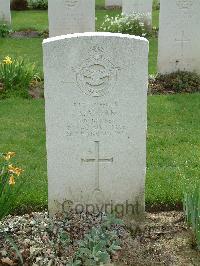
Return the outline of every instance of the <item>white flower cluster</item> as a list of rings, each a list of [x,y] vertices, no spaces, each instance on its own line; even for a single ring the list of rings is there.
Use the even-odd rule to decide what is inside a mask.
[[[120,33],[124,33],[146,37],[149,33],[150,32],[150,28],[148,24],[148,16],[149,18],[150,14],[137,13],[134,13],[128,16],[123,14],[112,17],[108,16],[110,15],[106,15],[104,21],[101,26],[100,29],[102,31]]]

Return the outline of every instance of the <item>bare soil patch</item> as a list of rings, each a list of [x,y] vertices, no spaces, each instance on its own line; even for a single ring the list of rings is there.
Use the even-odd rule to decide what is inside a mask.
[[[179,266],[200,265],[200,254],[195,247],[194,237],[186,225],[184,220],[184,216],[182,212],[173,211],[175,212],[147,213],[145,222],[140,224],[135,232],[135,225],[131,224],[127,227],[129,228],[127,236],[124,240],[120,258],[120,265],[154,266],[155,265],[174,265]]]

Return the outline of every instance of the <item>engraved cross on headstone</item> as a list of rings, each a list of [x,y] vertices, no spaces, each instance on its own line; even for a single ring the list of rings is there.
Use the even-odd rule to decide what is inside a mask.
[[[183,30],[182,33],[182,34],[180,39],[175,39],[175,41],[181,43],[181,56],[183,56],[184,44],[190,42],[190,40],[185,38],[185,34]]]
[[[95,163],[95,189],[96,191],[100,191],[99,176],[100,178],[100,167],[99,163],[104,163],[108,162],[112,163],[113,162],[113,158],[108,158],[106,159],[100,158],[100,154],[99,150],[100,146],[100,142],[99,141],[95,141],[95,158],[87,159],[82,159],[80,160],[84,163]]]

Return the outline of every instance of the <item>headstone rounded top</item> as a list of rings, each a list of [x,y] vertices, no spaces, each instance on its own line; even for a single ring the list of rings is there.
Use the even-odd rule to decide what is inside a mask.
[[[126,34],[117,33],[103,32],[87,32],[83,33],[77,33],[64,35],[48,38],[44,40],[43,39],[43,44],[50,43],[56,41],[61,41],[65,39],[77,38],[92,37],[111,37],[127,39],[133,39],[147,42],[148,44],[148,40],[146,38],[138,36]]]

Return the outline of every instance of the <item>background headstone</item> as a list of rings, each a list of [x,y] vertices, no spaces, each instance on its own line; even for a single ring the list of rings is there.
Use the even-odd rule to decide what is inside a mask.
[[[51,214],[67,209],[68,205],[85,209],[87,204],[92,204],[91,209],[97,205],[99,209],[110,211],[112,203],[114,209],[121,208],[125,213],[127,209],[136,215],[144,211],[144,195],[146,160],[146,116],[148,72],[148,41],[143,38],[128,35],[105,33],[87,33],[83,34],[76,34],[46,39],[43,43],[44,55],[46,128],[47,144],[49,198],[49,210]]]
[[[199,47],[200,43],[200,0],[161,0],[159,35],[158,70],[159,73],[168,73],[175,72],[178,70],[195,71],[200,73],[200,51]]]
[[[117,7],[117,6],[121,7],[122,5],[122,0],[105,0],[105,6],[106,8],[113,7]]]
[[[68,34],[70,33],[95,32],[95,0],[49,0],[48,3],[49,30],[50,37]]]
[[[132,15],[130,14],[136,13],[145,14],[144,19],[150,26],[152,23],[152,0],[122,0],[122,10],[123,14],[128,15]]]
[[[12,23],[11,22],[11,17],[10,4],[10,0],[0,0],[0,22]]]

